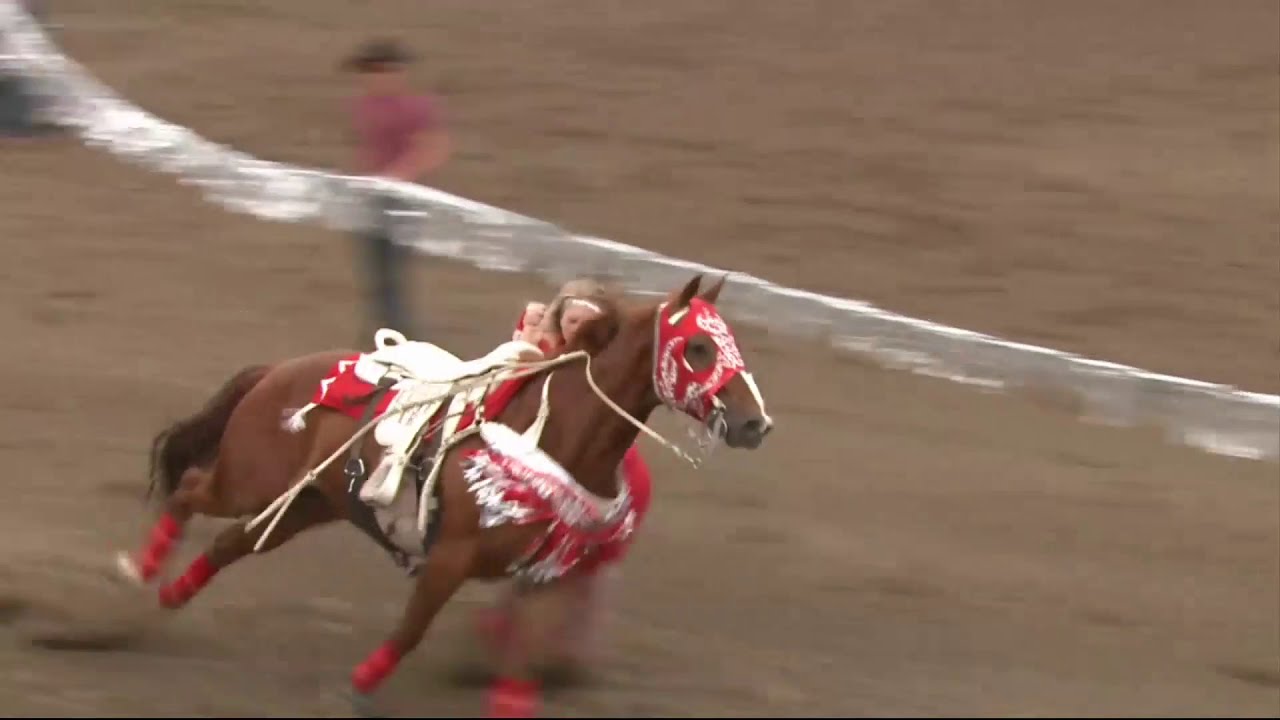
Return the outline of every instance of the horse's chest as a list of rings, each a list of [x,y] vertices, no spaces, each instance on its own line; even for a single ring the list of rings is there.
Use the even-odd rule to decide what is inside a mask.
[[[549,522],[524,525],[507,525],[495,527],[480,533],[477,538],[477,547],[474,576],[487,579],[496,579],[511,575],[513,568],[518,567],[531,551],[537,547],[547,534]]]

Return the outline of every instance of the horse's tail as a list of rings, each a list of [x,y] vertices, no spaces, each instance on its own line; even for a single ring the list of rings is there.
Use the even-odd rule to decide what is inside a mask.
[[[256,365],[242,369],[230,378],[207,402],[201,410],[176,422],[156,435],[152,443],[149,470],[150,482],[145,496],[149,501],[158,485],[166,498],[175,492],[184,471],[189,467],[209,464],[215,459],[225,429],[234,410],[242,400],[263,378],[269,369],[267,365]]]

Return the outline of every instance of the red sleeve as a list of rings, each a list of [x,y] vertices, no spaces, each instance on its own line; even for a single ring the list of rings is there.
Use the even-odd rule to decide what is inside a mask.
[[[525,320],[528,312],[528,307],[523,311],[522,311],[516,322],[514,330],[514,336],[518,336],[525,328],[526,324]]]
[[[553,354],[555,349],[550,340],[544,337],[538,340],[537,345],[543,354],[549,357]],[[518,339],[520,334],[526,328],[526,318],[528,310],[526,309],[519,317],[516,323],[513,335],[513,340]]]

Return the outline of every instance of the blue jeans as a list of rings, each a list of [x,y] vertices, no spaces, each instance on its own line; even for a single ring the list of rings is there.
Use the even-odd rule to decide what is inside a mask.
[[[376,219],[370,228],[357,236],[365,271],[367,300],[373,329],[385,327],[399,331],[412,340],[416,337],[417,328],[413,327],[406,308],[404,280],[412,250],[394,242],[393,235],[394,217],[390,214],[401,207],[400,201],[389,197],[374,198]],[[361,345],[373,343],[371,330]]]

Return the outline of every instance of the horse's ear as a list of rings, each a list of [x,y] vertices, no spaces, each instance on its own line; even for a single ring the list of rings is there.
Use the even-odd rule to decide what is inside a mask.
[[[702,278],[702,274],[696,274],[678,293],[674,293],[669,299],[669,303],[674,310],[678,310],[687,307],[689,303],[698,291]]]
[[[700,298],[708,303],[712,304],[716,303],[723,288],[727,280],[728,274],[726,273],[720,276],[712,286],[706,289],[699,294]]]

